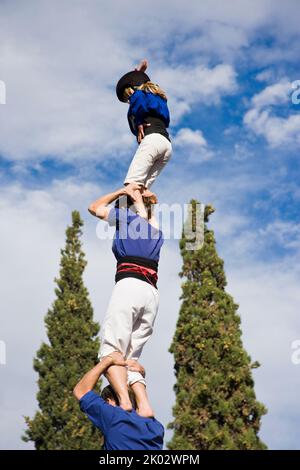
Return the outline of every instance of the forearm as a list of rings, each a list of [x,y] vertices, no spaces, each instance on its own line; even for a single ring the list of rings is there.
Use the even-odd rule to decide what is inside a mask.
[[[103,359],[98,364],[85,374],[75,387],[73,392],[75,396],[78,400],[89,391],[93,390],[96,384],[101,376],[113,363],[113,359],[107,356]]]
[[[109,193],[101,197],[92,203],[90,205],[88,210],[92,215],[97,216],[97,209],[101,207],[105,207],[116,200],[119,197],[125,194],[125,189],[126,188],[122,187],[111,193]]]

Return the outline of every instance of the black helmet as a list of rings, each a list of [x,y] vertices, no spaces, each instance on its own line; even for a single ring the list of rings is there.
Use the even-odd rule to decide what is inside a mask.
[[[124,92],[124,90],[128,87],[140,86],[141,85],[146,82],[151,81],[150,80],[149,76],[145,73],[141,71],[135,71],[137,70],[126,73],[123,77],[122,75],[121,79],[118,82],[116,88],[116,93],[119,100],[123,102],[127,102],[126,101],[123,96]]]

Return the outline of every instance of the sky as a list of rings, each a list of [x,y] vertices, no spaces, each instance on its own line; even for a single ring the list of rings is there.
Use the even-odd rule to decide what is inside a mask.
[[[300,339],[300,245],[299,188],[300,110],[299,31],[300,9],[298,0],[203,0],[139,2],[115,0],[105,3],[93,0],[37,1],[0,0],[0,81],[5,84],[6,102],[0,99],[0,303],[0,342],[6,346],[6,364],[0,364],[0,449],[31,449],[33,444],[21,442],[25,415],[33,416],[36,409],[37,376],[32,367],[33,357],[45,337],[44,316],[54,300],[54,279],[59,270],[60,250],[64,245],[66,227],[70,223],[72,210],[79,210],[84,221],[83,247],[88,261],[85,278],[94,309],[95,319],[102,323],[114,281],[115,262],[110,247],[111,241],[99,239],[96,220],[87,211],[89,202],[121,185],[137,145],[126,121],[127,105],[116,100],[115,89],[116,81],[145,57],[149,60],[149,76],[167,92],[171,118],[170,132],[173,145],[173,156],[153,187],[162,203],[184,205],[192,198],[215,207],[216,211],[210,218],[209,227],[214,230],[219,255],[224,259],[228,291],[239,305],[244,346],[253,359],[262,364],[254,373],[256,397],[268,407],[268,414],[262,418],[261,437],[270,449],[299,449],[300,409],[299,405],[300,363],[292,361],[293,343]],[[175,330],[180,304],[181,280],[178,275],[182,264],[177,239],[165,241],[161,256],[159,273],[160,307],[153,336],[145,348],[142,359],[147,371],[149,394],[158,418],[166,425],[172,420],[174,374],[172,357],[168,350]],[[166,441],[172,436],[168,430]]]

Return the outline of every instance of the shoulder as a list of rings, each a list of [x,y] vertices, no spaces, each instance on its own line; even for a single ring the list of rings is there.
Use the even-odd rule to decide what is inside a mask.
[[[93,391],[88,391],[79,401],[80,407],[83,411],[87,410],[90,406],[98,405],[99,406],[103,406],[105,405],[110,406],[104,401],[102,397]]]
[[[167,102],[164,98],[159,95],[149,92],[148,91],[147,96],[148,102],[153,106],[160,106],[158,107],[166,106],[167,104]]]
[[[130,99],[130,103],[132,103],[138,99],[145,99],[146,95],[146,93],[142,90],[135,90],[133,94],[131,95],[129,101]]]
[[[160,430],[162,435],[164,435],[165,431],[165,429],[162,423],[155,418],[153,418],[153,421],[155,424]]]

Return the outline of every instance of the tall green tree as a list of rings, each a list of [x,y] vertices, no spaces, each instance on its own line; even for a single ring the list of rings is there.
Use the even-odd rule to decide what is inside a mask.
[[[182,301],[176,330],[170,350],[175,360],[175,372],[177,380],[174,388],[176,395],[176,403],[173,409],[174,421],[168,426],[175,431],[168,445],[169,449],[186,450],[211,450],[215,449],[232,450],[266,449],[265,445],[258,436],[261,418],[266,412],[265,407],[256,400],[251,369],[260,366],[257,362],[253,362],[243,347],[241,337],[240,318],[237,312],[238,306],[225,290],[226,280],[222,261],[216,251],[214,232],[207,228],[208,217],[215,210],[210,206],[206,206],[204,212],[204,242],[201,248],[194,251],[187,249],[187,240],[184,233],[180,242],[183,265],[180,276],[184,278],[181,297]],[[193,200],[191,204],[193,225],[196,211],[197,201]]]
[[[23,437],[24,441],[34,441],[36,450],[85,450],[101,448],[101,436],[80,410],[77,402],[73,396],[72,391],[79,378],[97,362],[97,355],[99,347],[99,340],[97,336],[100,328],[98,324],[93,321],[93,311],[86,287],[84,285],[82,276],[87,263],[81,247],[82,223],[79,212],[75,211],[72,214],[72,225],[66,229],[66,247],[61,251],[60,274],[59,278],[55,279],[57,286],[55,290],[56,298],[45,319],[49,343],[43,343],[37,353],[34,363],[34,369],[39,374],[38,383],[39,390],[37,396],[39,410],[32,419],[26,417],[27,428]]]

